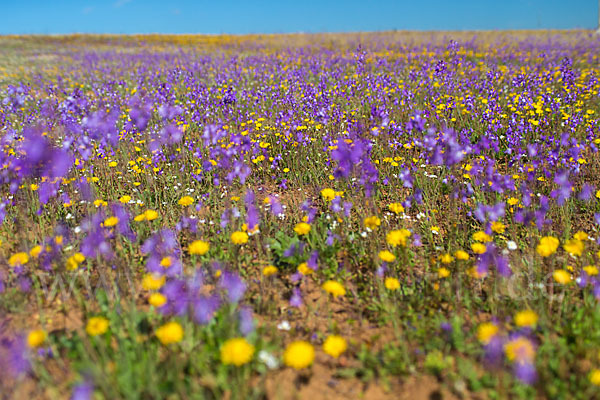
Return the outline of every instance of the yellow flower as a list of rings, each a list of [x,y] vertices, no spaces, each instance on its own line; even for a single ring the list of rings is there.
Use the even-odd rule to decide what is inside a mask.
[[[571,276],[568,271],[564,270],[565,269],[561,269],[559,270],[555,270],[553,273],[553,277],[556,282],[562,284],[566,284],[570,283],[572,279]]]
[[[507,200],[507,202],[508,204],[512,206],[513,206],[519,203],[519,200],[517,198],[511,197]]]
[[[272,265],[271,265],[264,267],[262,271],[262,274],[267,277],[270,276],[274,275],[278,272],[278,268]]]
[[[30,332],[27,337],[27,343],[30,348],[34,348],[38,347],[42,345],[46,339],[47,335],[45,331],[41,329],[37,329]]]
[[[81,263],[85,260],[85,256],[81,253],[78,252],[73,255],[67,259],[66,265],[66,269],[69,270],[74,270],[78,268]]]
[[[484,243],[489,242],[492,240],[492,237],[484,232],[485,231],[477,231],[472,235],[472,239],[475,241]]]
[[[155,307],[160,307],[166,303],[167,299],[163,294],[159,293],[154,293],[152,294],[151,294],[148,300],[149,304],[150,304]]]
[[[363,221],[365,226],[370,229],[373,230],[380,226],[381,222],[380,218],[376,216],[372,216],[364,219],[364,221]]]
[[[308,223],[304,222],[300,222],[294,227],[294,231],[299,235],[305,235],[309,233],[311,229],[311,227]]]
[[[200,240],[196,240],[190,244],[188,250],[190,255],[198,255],[202,256],[208,252],[210,248],[210,244],[207,242]]]
[[[109,325],[109,321],[105,318],[101,316],[97,316],[89,319],[86,326],[86,332],[91,336],[95,336],[103,334],[108,330]]]
[[[509,361],[524,362],[530,363],[534,361],[535,355],[535,350],[532,343],[526,338],[522,336],[520,336],[510,341],[506,344],[504,348],[506,356]]]
[[[480,342],[485,345],[489,343],[493,337],[497,334],[499,330],[498,326],[493,323],[488,322],[480,325],[477,330],[477,337]]]
[[[231,234],[231,242],[237,245],[241,245],[247,243],[248,241],[248,234],[245,232],[240,231],[236,231]]]
[[[400,287],[400,283],[398,279],[391,277],[387,277],[384,282],[386,289],[393,291],[398,290]]]
[[[538,319],[538,315],[534,311],[530,310],[524,310],[517,313],[514,317],[515,323],[518,327],[534,327],[537,323]]]
[[[323,348],[324,352],[332,357],[337,358],[343,353],[347,350],[347,344],[346,340],[342,337],[338,335],[332,335],[327,337],[323,344]]]
[[[493,232],[500,234],[504,233],[505,229],[505,225],[502,223],[498,221],[496,221],[491,224],[491,228]]]
[[[536,252],[543,257],[548,257],[556,252],[558,248],[559,244],[559,240],[556,238],[551,236],[547,236],[541,238],[539,243],[536,248]]]
[[[155,334],[159,340],[163,345],[168,345],[173,343],[177,343],[181,341],[183,337],[183,327],[177,322],[173,321],[165,324],[160,327],[156,330]]]
[[[444,264],[450,264],[454,259],[451,254],[446,253],[439,256],[439,258],[440,262]]]
[[[154,220],[158,218],[158,214],[156,211],[152,210],[147,210],[143,213],[138,215],[133,219],[137,222],[142,221],[150,221]]]
[[[589,237],[587,233],[582,231],[578,231],[574,236],[574,239],[582,241],[586,241],[590,238]]]
[[[288,366],[299,370],[310,366],[314,360],[315,356],[315,352],[313,346],[309,343],[305,341],[294,341],[288,345],[283,355],[284,363]]]
[[[164,276],[157,276],[153,274],[146,274],[143,279],[142,282],[142,286],[144,290],[157,290],[161,288],[165,283],[166,279]]]
[[[598,275],[599,271],[597,267],[592,265],[588,265],[588,266],[583,267],[583,269],[586,273],[586,274],[590,276],[594,276]]]
[[[243,365],[251,361],[255,351],[255,347],[244,338],[233,338],[226,341],[222,346],[220,350],[222,364],[239,366]]]
[[[589,382],[596,386],[600,386],[600,369],[594,369],[590,372],[589,377]]]
[[[242,225],[242,231],[245,232],[254,233],[258,232],[259,228],[259,226],[258,224],[254,225],[255,226],[251,229],[248,229],[248,227],[246,223],[245,223],[243,224]]]
[[[487,250],[486,245],[485,245],[481,243],[473,243],[471,246],[472,251],[476,254],[484,254],[486,251]]]
[[[172,258],[168,256],[161,258],[160,266],[164,267],[165,268],[169,268],[172,264]]]
[[[29,260],[29,257],[27,253],[23,252],[19,252],[14,254],[9,258],[9,265],[13,267],[18,265],[22,265],[26,264]]]
[[[104,220],[104,221],[103,225],[106,227],[112,227],[116,225],[119,221],[118,217],[113,216]]]
[[[477,266],[474,266],[467,270],[467,274],[473,278],[475,279],[479,279],[483,278],[487,276],[487,272],[479,272]]]
[[[405,247],[408,239],[411,235],[410,231],[406,229],[402,229],[400,230],[394,230],[389,232],[386,236],[386,242],[391,246],[395,247],[399,245]]]
[[[448,277],[450,275],[450,271],[446,268],[443,267],[438,269],[438,277],[443,279],[444,278]]]
[[[401,203],[392,203],[388,205],[388,208],[389,210],[397,215],[404,212],[405,211],[404,208]]]
[[[336,196],[335,197],[335,192],[333,189],[329,188],[325,188],[321,190],[321,196],[327,201],[332,201]]]
[[[120,202],[126,204],[124,203],[128,203],[131,199],[131,196],[127,195],[125,195],[119,198],[119,200]]]
[[[454,253],[454,257],[459,260],[468,260],[469,258],[469,254],[466,252],[462,250],[458,250]]]
[[[190,196],[183,196],[183,197],[179,199],[178,204],[184,206],[188,206],[194,203],[194,199]]]
[[[563,246],[563,247],[567,252],[574,256],[581,256],[583,252],[584,248],[584,244],[582,241],[575,239],[568,239]]]
[[[306,262],[302,262],[304,263],[299,264],[297,270],[303,275],[308,275],[312,274],[313,270],[309,267],[308,266]]]
[[[30,250],[29,255],[33,258],[37,258],[41,252],[42,251],[42,247],[40,245],[36,245]]]
[[[343,285],[338,282],[331,280],[327,280],[322,286],[323,289],[334,297],[344,296],[346,292],[345,287],[344,289]]]
[[[381,250],[378,255],[381,260],[385,262],[391,262],[395,261],[396,258],[394,254],[387,250]]]

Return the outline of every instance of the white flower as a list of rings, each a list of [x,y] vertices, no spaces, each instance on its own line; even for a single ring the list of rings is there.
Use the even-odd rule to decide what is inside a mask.
[[[262,362],[270,369],[276,369],[279,365],[278,359],[268,352],[264,350],[261,350],[258,354],[258,359]]]
[[[513,251],[517,249],[517,244],[513,241],[512,240],[507,242],[507,246],[508,250],[509,250]]]
[[[277,327],[279,330],[289,331],[291,328],[291,327],[290,323],[286,320],[285,320],[281,322],[277,325]]]

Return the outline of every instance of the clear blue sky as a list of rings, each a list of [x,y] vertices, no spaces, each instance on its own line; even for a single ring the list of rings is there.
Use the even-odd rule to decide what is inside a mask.
[[[598,0],[366,0],[298,0],[294,1],[280,0],[110,0],[0,0],[0,34],[108,33],[255,33],[363,31],[394,30],[542,29],[596,28],[598,19]]]

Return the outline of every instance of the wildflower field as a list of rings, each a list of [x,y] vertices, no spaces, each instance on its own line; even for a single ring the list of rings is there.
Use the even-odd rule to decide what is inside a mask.
[[[89,399],[508,399],[600,399],[600,129],[600,37],[589,31],[558,32],[422,33],[220,36],[104,36],[0,37],[0,398]]]

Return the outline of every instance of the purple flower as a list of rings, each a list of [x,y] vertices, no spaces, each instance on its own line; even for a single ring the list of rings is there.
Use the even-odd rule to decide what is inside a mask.
[[[274,196],[269,196],[271,213],[276,216],[278,216],[284,212],[283,208],[281,204],[278,199]]]
[[[307,261],[307,266],[314,270],[317,270],[318,268],[318,258],[319,254],[317,250],[314,250]]]
[[[327,236],[326,243],[328,246],[332,246],[333,245],[335,241],[336,235],[334,234],[329,230],[327,232]]]
[[[505,212],[505,202],[500,202],[492,206],[487,206],[483,204],[479,203],[476,208],[474,214],[477,219],[482,223],[489,221],[498,221],[504,216]]]
[[[111,206],[114,216],[118,218],[117,229],[120,234],[125,237],[131,241],[133,241],[136,239],[136,235],[132,230],[130,225],[131,221],[131,215],[126,211],[125,207],[120,204],[114,204]]]
[[[490,340],[484,347],[484,360],[487,365],[494,367],[498,367],[502,364],[504,348],[504,341],[502,337],[495,335]]]
[[[90,400],[92,397],[94,389],[93,383],[87,379],[82,382],[74,386],[72,392],[71,396],[71,400]]]
[[[179,279],[172,279],[167,282],[162,289],[162,293],[167,299],[167,303],[158,309],[160,312],[167,315],[185,315],[188,310],[190,295],[186,286],[186,282]]]
[[[214,295],[206,297],[201,296],[196,299],[193,304],[193,317],[195,322],[202,325],[209,323],[212,319],[215,313],[218,309],[220,305],[220,300],[218,296]]]
[[[292,283],[296,283],[300,281],[301,281],[304,276],[304,275],[299,272],[294,272],[290,277],[290,279]]]
[[[146,129],[149,121],[152,116],[152,104],[142,104],[141,100],[137,95],[130,100],[129,105],[131,109],[130,114],[131,119],[139,131],[142,132]]]
[[[513,369],[515,377],[523,383],[530,385],[536,382],[537,378],[537,374],[535,366],[531,363],[527,362],[518,362],[514,364]]]
[[[582,188],[578,196],[578,199],[584,201],[589,201],[592,197],[594,190],[594,186],[585,183]]]
[[[297,308],[301,307],[303,303],[301,293],[299,288],[295,287],[294,289],[293,287],[292,295],[289,302],[290,306],[293,307]]]
[[[246,289],[246,285],[240,277],[235,273],[227,271],[223,271],[220,282],[220,286],[227,292],[228,300],[232,303],[236,303],[242,298],[244,294]]]
[[[412,235],[412,244],[414,247],[418,247],[422,246],[422,242],[421,235],[415,233],[415,234]]]
[[[24,140],[21,146],[21,151],[24,155],[20,157],[17,164],[21,174],[37,177],[42,177],[57,178],[65,176],[71,167],[73,162],[73,158],[71,154],[51,144],[47,137],[42,135],[41,128],[28,128],[23,132]]]
[[[16,337],[11,339],[7,338],[0,338],[0,377],[7,373],[9,377],[15,378],[30,371],[31,366],[25,338],[21,336]],[[2,379],[7,379],[3,377]]]
[[[286,257],[291,257],[295,255],[297,253],[298,247],[296,243],[292,243],[283,253],[283,256]]]
[[[249,334],[254,331],[255,324],[251,308],[247,307],[241,307],[239,311],[239,320],[240,332],[245,336]]]
[[[110,260],[113,256],[112,248],[109,242],[110,237],[110,231],[102,226],[102,223],[104,219],[104,214],[100,212],[93,215],[87,218],[82,222],[81,227],[84,232],[86,232],[86,235],[82,241],[80,246],[82,254],[88,258],[94,258],[101,255]]]
[[[505,277],[510,277],[512,273],[507,257],[501,254],[493,243],[489,243],[484,254],[480,255],[477,264],[477,270],[478,274],[482,275],[486,274],[491,266],[495,266],[499,275]]]
[[[441,330],[447,333],[451,333],[452,331],[452,326],[449,322],[445,321],[440,324],[440,328],[443,329]]]
[[[253,232],[257,228],[260,221],[259,212],[255,205],[255,196],[253,191],[247,190],[245,198],[245,202],[247,214],[247,228],[249,232]]]

